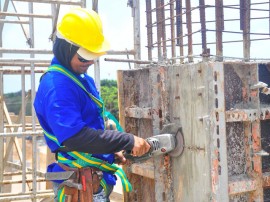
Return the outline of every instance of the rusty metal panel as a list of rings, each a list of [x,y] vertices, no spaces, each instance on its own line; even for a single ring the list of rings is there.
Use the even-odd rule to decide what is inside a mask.
[[[270,110],[266,108],[268,108],[270,104],[270,95],[260,94],[260,98],[261,108],[263,108],[261,120],[261,139],[262,149],[267,152],[270,153],[270,140],[269,136],[270,132],[270,119],[269,114]],[[270,200],[270,170],[269,166],[270,164],[270,160],[269,156],[262,156],[262,166],[263,178],[264,196],[264,200],[265,202],[269,202]],[[259,80],[269,85],[270,85],[269,68],[269,64],[259,64]]]
[[[260,119],[264,113],[264,110],[259,108],[259,92],[257,88],[252,88],[258,81],[258,69],[257,64],[241,63],[233,62],[235,63],[224,63],[224,67],[225,81],[224,85],[226,101],[226,110],[235,111],[240,113],[234,114],[234,117],[241,115],[240,122],[235,122],[227,123],[228,159],[228,171],[229,177],[234,177],[245,176],[249,181],[254,183],[245,183],[241,186],[239,188],[237,195],[230,196],[230,200],[245,201],[263,201],[263,191],[261,161],[261,156],[256,154],[261,151]],[[255,189],[251,193],[249,189]],[[247,115],[249,119],[245,119]]]
[[[158,135],[164,126],[167,122],[167,114],[169,105],[168,101],[168,97],[169,93],[167,88],[168,86],[168,77],[167,75],[168,71],[168,67],[159,66],[156,68],[151,67],[150,72],[151,98],[152,100],[152,108],[159,113],[153,113],[153,135]],[[169,156],[165,155],[166,156],[154,157],[154,166],[155,188],[155,197],[157,202],[168,201],[173,201],[173,195],[172,184],[173,180],[171,170],[171,160]]]
[[[120,103],[126,131],[145,138],[159,133],[163,126],[168,123],[175,123],[181,126],[185,141],[184,152],[180,157],[171,157],[167,155],[155,158],[146,162],[127,166],[128,176],[134,186],[134,191],[125,197],[126,201],[198,201],[202,202],[215,201],[219,202],[238,201],[262,201],[270,194],[266,188],[270,186],[269,159],[262,161],[263,149],[270,151],[269,137],[270,97],[267,103],[260,104],[259,88],[253,88],[259,80],[258,65],[254,63],[234,62],[203,62],[196,64],[171,65],[167,66],[153,65],[142,69],[122,71],[120,73],[122,77],[120,88]]]

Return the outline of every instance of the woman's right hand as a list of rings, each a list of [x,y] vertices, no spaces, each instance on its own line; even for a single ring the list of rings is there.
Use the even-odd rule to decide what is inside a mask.
[[[132,150],[132,155],[137,156],[141,156],[149,151],[150,147],[151,147],[148,143],[147,141],[142,138],[135,136],[134,137],[134,146]]]

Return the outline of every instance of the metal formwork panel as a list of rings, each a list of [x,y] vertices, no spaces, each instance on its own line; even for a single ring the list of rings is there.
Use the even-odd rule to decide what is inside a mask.
[[[263,110],[262,109],[261,123],[261,145],[263,150],[269,153],[270,153],[270,145],[269,141],[270,141],[269,137],[270,131],[270,123],[269,116],[270,108],[269,110],[270,99],[270,95],[260,94],[260,106]],[[264,194],[264,200],[265,202],[269,202],[270,200],[270,191],[269,186],[270,188],[269,179],[269,175],[270,167],[269,169],[270,161],[269,156],[262,156],[262,166],[263,178]],[[259,80],[269,85],[270,85],[270,79],[269,64],[259,64]]]
[[[267,130],[270,109],[268,104],[260,105],[260,90],[256,85],[259,81],[258,64],[239,62],[204,62],[196,64],[191,64],[164,66],[157,65],[135,70],[119,71],[119,87],[121,119],[124,124],[126,130],[142,137],[147,137],[158,134],[164,125],[171,123],[175,123],[181,126],[185,141],[183,154],[178,157],[171,157],[167,155],[155,158],[143,163],[139,163],[125,166],[136,191],[125,196],[126,201],[198,201],[202,202],[215,201],[221,202],[232,201],[264,201],[267,197],[268,190],[263,191],[263,188],[267,188],[270,184],[269,164],[265,158],[262,169],[262,161],[263,149],[269,149],[269,142],[267,138]],[[261,144],[261,138],[267,139]]]
[[[205,63],[195,64],[176,65],[169,68],[170,116],[170,121],[181,125],[185,141],[184,153],[180,157],[172,158],[173,188],[174,192],[174,201],[210,201],[211,197],[211,169],[210,164],[211,154],[210,150],[211,140],[209,135],[210,131],[209,112],[209,106],[213,105],[213,98],[209,97],[207,92],[212,92],[213,81],[209,81],[208,77],[212,75],[212,71]]]

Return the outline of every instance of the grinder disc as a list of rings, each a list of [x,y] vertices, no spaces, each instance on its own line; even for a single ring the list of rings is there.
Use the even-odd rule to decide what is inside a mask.
[[[177,157],[181,155],[183,153],[184,149],[184,139],[181,128],[180,126],[175,124],[176,123],[171,123],[166,125],[165,125],[163,129],[161,130],[161,134],[165,134],[167,133],[175,135],[175,149],[168,153],[168,154],[173,157]]]

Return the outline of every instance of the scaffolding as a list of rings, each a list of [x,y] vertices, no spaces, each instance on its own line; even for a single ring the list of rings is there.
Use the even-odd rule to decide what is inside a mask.
[[[31,116],[26,116],[26,105],[32,106],[40,75],[45,72],[50,63],[52,54],[52,42],[55,35],[57,20],[60,18],[61,10],[72,6],[89,7],[98,12],[98,0],[87,1],[83,0],[1,0],[0,5],[0,89],[0,161],[0,201],[14,201],[18,200],[37,201],[52,201],[54,196],[51,185],[46,183],[45,179],[46,165],[53,161],[53,157],[48,150],[43,147],[44,140],[42,131],[35,115],[34,108],[31,106]],[[19,116],[9,113],[5,99],[5,84],[6,79],[14,79],[13,84],[21,89],[21,104]],[[106,54],[111,55],[128,55],[133,56],[137,60],[139,56],[139,51],[129,50],[117,51],[111,50]],[[99,60],[96,60],[94,66],[95,71],[94,75],[97,87],[100,88],[100,65]],[[47,40],[46,43],[41,43],[36,36],[44,34],[43,40]],[[139,35],[136,35],[136,48],[140,47]],[[133,13],[138,13],[138,8],[133,6],[132,9]],[[138,18],[133,15],[134,19],[134,26],[138,22]],[[46,44],[46,47],[40,47],[40,44]],[[30,90],[26,92],[27,86],[30,86]],[[11,39],[14,43],[8,44]],[[23,36],[20,36],[22,30]],[[8,24],[9,28],[5,29]]]

